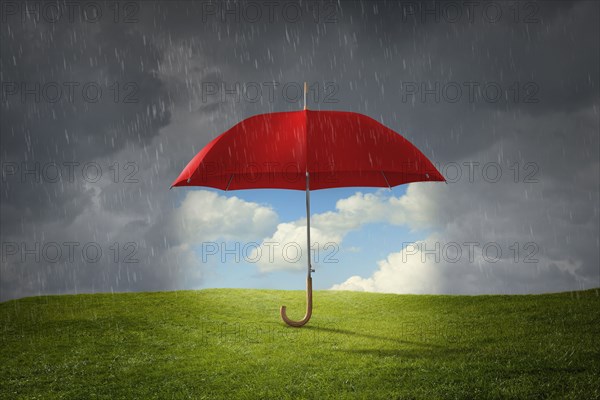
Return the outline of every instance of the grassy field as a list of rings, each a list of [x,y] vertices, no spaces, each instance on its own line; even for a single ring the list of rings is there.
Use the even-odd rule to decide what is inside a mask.
[[[111,399],[300,398],[430,399],[441,398],[530,398],[587,399],[600,398],[600,290],[546,295],[512,296],[426,296],[316,291],[313,319],[302,329],[286,327],[279,319],[278,306],[286,304],[291,317],[300,318],[304,309],[304,292],[211,289],[199,291],[55,296],[29,298],[0,303],[0,397],[8,399],[33,398]]]

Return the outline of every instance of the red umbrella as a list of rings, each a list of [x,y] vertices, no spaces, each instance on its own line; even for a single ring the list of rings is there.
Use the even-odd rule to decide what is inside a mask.
[[[391,187],[411,182],[426,181],[446,181],[430,161],[418,149],[402,136],[368,116],[351,112],[306,110],[306,104],[303,111],[273,113],[257,115],[244,120],[211,141],[191,160],[171,186],[202,186],[228,190],[271,188],[302,190],[306,192],[307,232],[307,248],[310,249],[310,190],[340,187]],[[299,321],[290,320],[286,315],[286,307],[281,305],[281,318],[290,326],[302,326],[310,319],[312,312],[312,269],[308,249],[307,299],[307,309],[304,318]]]

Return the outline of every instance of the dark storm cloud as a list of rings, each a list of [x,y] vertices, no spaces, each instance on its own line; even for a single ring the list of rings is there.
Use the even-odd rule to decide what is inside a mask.
[[[153,45],[144,45],[142,35],[131,29],[115,24],[92,25],[88,24],[51,26],[7,23],[2,29],[11,33],[3,35],[2,53],[13,55],[2,60],[3,98],[5,124],[2,131],[17,127],[25,132],[35,132],[31,136],[31,145],[36,151],[33,156],[46,158],[72,156],[90,158],[111,153],[119,149],[128,141],[144,143],[157,134],[158,128],[168,123],[168,112],[165,102],[162,83],[156,76],[156,69],[161,56]],[[5,135],[3,157],[20,157],[28,151],[26,138],[21,135]],[[8,92],[13,82],[18,85],[17,93]],[[53,87],[58,87],[62,94],[55,96]],[[96,85],[103,92],[97,96]],[[123,88],[128,82],[133,85]]]
[[[83,164],[116,152],[128,143],[143,145],[156,136],[160,127],[168,124],[169,114],[167,101],[162,83],[156,76],[156,67],[161,57],[152,45],[144,46],[142,35],[130,28],[118,24],[63,23],[57,24],[26,22],[9,18],[2,26],[2,59],[1,63],[3,88],[1,129],[3,171],[6,177],[1,206],[11,210],[3,216],[3,234],[10,234],[16,220],[24,218],[33,225],[48,219],[69,222],[89,204],[90,190],[83,187],[81,178],[67,184],[53,183],[56,170],[60,171],[65,181],[69,179],[69,173],[80,173]],[[22,175],[26,170],[38,171],[34,174]]]
[[[114,175],[114,163],[120,161],[115,155],[126,146],[140,148],[148,144],[169,121],[169,103],[164,86],[156,72],[161,55],[131,24],[115,24],[110,19],[96,23],[78,20],[65,20],[55,23],[33,18],[22,21],[18,15],[3,15],[0,65],[2,80],[1,156],[2,160],[2,242],[32,248],[50,241],[58,243],[77,241],[98,243],[117,230],[128,230],[119,226],[110,226],[109,231],[99,235],[88,235],[98,223],[91,218],[87,228],[75,227],[76,219],[93,215],[90,211],[102,180],[97,181],[98,167],[103,180]],[[81,268],[81,261],[63,264],[38,261],[31,256],[12,265],[3,258],[1,298],[44,292],[83,290],[107,290],[108,286],[95,275],[113,276],[112,268]],[[110,251],[107,243],[101,243],[104,251]]]
[[[598,4],[593,2],[541,2],[511,10],[509,2],[491,2],[502,9],[502,17],[492,23],[483,12],[490,3],[477,2],[471,22],[464,2],[456,2],[462,14],[458,21],[449,23],[446,3],[380,2],[274,2],[272,19],[264,2],[139,2],[134,23],[112,23],[108,9],[102,22],[22,22],[17,15],[2,23],[1,82],[97,82],[103,84],[121,83],[120,101],[110,100],[114,92],[103,87],[106,95],[96,104],[76,96],[74,102],[33,101],[30,94],[23,102],[19,94],[2,97],[1,150],[2,163],[96,162],[104,168],[100,182],[35,183],[10,174],[2,183],[2,241],[67,240],[96,241],[106,248],[111,242],[136,243],[139,263],[69,264],[59,267],[30,261],[2,266],[2,298],[42,293],[102,290],[148,290],[178,288],[202,281],[188,250],[177,250],[185,243],[167,227],[180,195],[166,190],[186,162],[209,140],[243,118],[257,113],[299,109],[277,89],[273,101],[267,100],[265,82],[300,83],[304,81],[336,84],[336,103],[312,102],[311,108],[351,110],[368,114],[404,134],[437,163],[501,162],[507,172],[512,162],[537,164],[541,183],[526,189],[516,185],[473,185],[434,194],[440,203],[450,202],[436,218],[447,239],[466,240],[487,235],[485,226],[477,224],[461,232],[445,228],[464,218],[475,222],[499,207],[497,202],[510,202],[510,214],[493,214],[504,241],[534,226],[535,237],[554,260],[572,258],[581,262],[580,274],[592,280],[598,274],[598,253]],[[252,82],[261,84],[264,92],[256,102],[206,94],[206,82],[231,87]],[[556,271],[538,277],[542,284],[535,290],[572,288],[572,282]],[[495,288],[507,287],[524,276],[510,268],[498,272]],[[443,97],[447,85],[458,85],[463,92],[456,103]],[[504,92],[494,100],[486,99],[483,88],[493,83]],[[135,103],[123,102],[125,83],[135,83]],[[245,14],[258,4],[263,15],[255,22]],[[447,277],[445,291],[461,291],[459,283]],[[120,174],[117,183],[110,168],[117,161]],[[468,85],[478,85],[469,99]],[[421,97],[426,87],[435,93]],[[135,181],[122,181],[130,172]],[[302,10],[298,19],[291,11]]]

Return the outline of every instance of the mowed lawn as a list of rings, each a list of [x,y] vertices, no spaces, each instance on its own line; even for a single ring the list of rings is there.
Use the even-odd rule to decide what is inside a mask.
[[[94,399],[311,398],[417,399],[528,398],[587,399],[600,398],[600,290],[528,296],[465,296],[401,295],[324,291],[315,291],[313,319],[303,328],[286,327],[278,316],[279,305],[286,304],[291,317],[300,318],[304,312],[304,292],[288,291],[212,289],[197,291],[53,296],[28,298],[0,303],[0,397],[5,399],[38,398]]]

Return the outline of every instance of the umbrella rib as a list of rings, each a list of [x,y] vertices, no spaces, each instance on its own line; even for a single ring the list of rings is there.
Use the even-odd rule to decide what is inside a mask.
[[[226,188],[225,191],[228,191],[230,185],[232,181],[234,174],[231,174],[231,175]]]
[[[383,170],[381,170],[381,172],[389,189],[391,190],[391,187]]]

